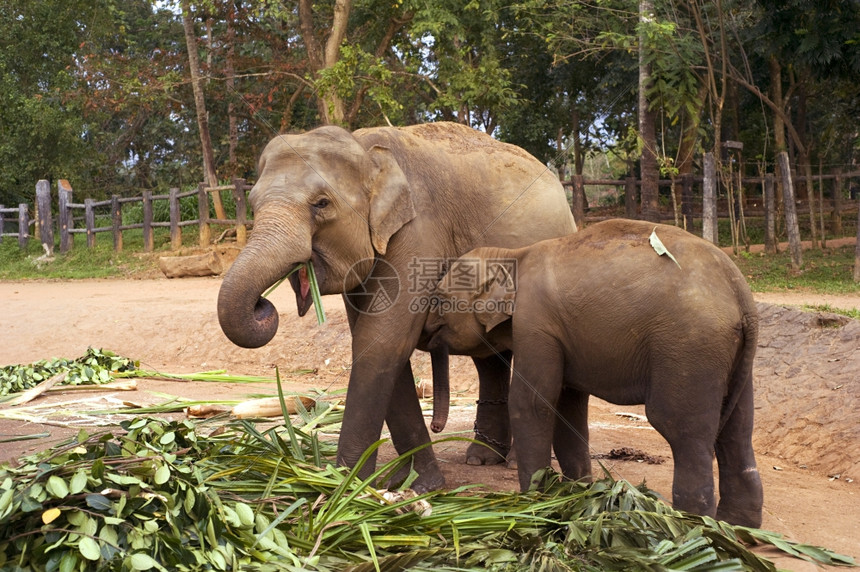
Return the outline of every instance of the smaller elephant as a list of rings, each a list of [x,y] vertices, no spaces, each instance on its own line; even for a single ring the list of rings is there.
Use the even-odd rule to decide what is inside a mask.
[[[760,526],[763,500],[762,487],[751,442],[754,412],[752,374],[758,327],[757,311],[746,281],[731,260],[715,246],[675,227],[630,220],[611,220],[591,225],[584,231],[517,249],[484,247],[473,250],[454,262],[437,287],[436,306],[424,330],[430,349],[445,346],[453,353],[482,356],[512,350],[515,357],[508,406],[522,490],[529,489],[536,471],[549,466],[552,448],[566,478],[577,479],[590,477],[591,465],[588,442],[587,407],[589,394],[619,405],[645,404],[648,421],[669,443],[674,458],[673,503],[676,508],[747,526]],[[719,506],[715,500],[713,466],[714,453],[719,467]],[[663,242],[651,241],[653,233]]]

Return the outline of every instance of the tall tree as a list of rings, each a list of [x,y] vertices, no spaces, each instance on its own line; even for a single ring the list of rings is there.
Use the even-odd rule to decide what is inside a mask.
[[[651,0],[640,0],[639,5],[640,20],[639,41],[638,121],[639,125],[639,135],[641,142],[640,167],[640,177],[641,215],[644,220],[659,221],[659,176],[656,151],[657,147],[655,124],[655,114],[648,99],[648,93],[652,86],[651,66],[649,60],[649,51],[652,47],[649,41],[648,29],[655,17]]]
[[[194,20],[189,0],[182,0],[181,6],[183,26],[189,61],[189,69],[194,97],[197,121],[203,159],[204,179],[208,186],[213,187],[218,186],[218,180],[215,169],[215,162],[208,117],[203,89],[198,50],[197,36],[195,31]],[[227,219],[219,192],[213,192],[212,197],[217,219]]]
[[[332,9],[331,24],[323,33],[316,24],[313,4],[312,0],[299,0],[298,6],[301,31],[311,68],[312,73],[316,75],[325,70],[333,67],[339,60],[341,45],[346,37],[350,12],[352,5],[352,0],[335,0]],[[336,89],[328,88],[318,95],[318,106],[320,115],[324,123],[340,125],[344,123],[345,116],[344,101]],[[327,36],[323,43],[319,36]]]

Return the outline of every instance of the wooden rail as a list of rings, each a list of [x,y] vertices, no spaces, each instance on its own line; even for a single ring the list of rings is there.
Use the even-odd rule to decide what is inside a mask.
[[[7,208],[0,204],[0,242],[2,242],[4,236],[14,237],[18,239],[19,246],[23,249],[27,248],[30,235],[29,231],[30,219],[29,220],[28,205],[22,202],[17,208]],[[18,229],[16,233],[5,233],[5,222],[7,219],[7,215],[12,215],[12,220],[17,219]]]
[[[58,228],[60,236],[60,252],[66,252],[72,248],[74,234],[86,234],[87,248],[94,248],[98,233],[112,233],[114,250],[118,252],[123,249],[123,231],[142,228],[145,252],[151,252],[154,248],[154,229],[161,227],[170,228],[171,249],[180,249],[182,242],[182,227],[196,225],[199,229],[199,243],[201,247],[208,246],[211,240],[211,224],[235,225],[238,246],[244,246],[247,236],[247,206],[246,195],[251,186],[243,179],[236,178],[231,185],[209,187],[201,183],[196,190],[181,192],[175,188],[170,189],[168,194],[153,195],[151,191],[144,191],[140,197],[123,198],[115,195],[108,200],[96,201],[88,198],[82,203],[73,203],[73,190],[66,180],[58,181]],[[237,215],[235,219],[215,219],[210,216],[211,193],[230,189],[234,193]],[[198,219],[181,220],[180,199],[194,195],[198,196]],[[142,209],[142,222],[133,224],[123,224],[123,205],[140,202]],[[50,217],[50,189],[46,181],[40,181],[37,187],[37,200],[40,212],[46,212]],[[169,221],[154,221],[153,206],[156,201],[169,201]],[[97,226],[97,221],[105,219],[97,216],[97,210],[110,207],[110,225]],[[84,226],[76,229],[75,221],[83,219]],[[83,211],[83,217],[75,215]],[[45,224],[51,228],[49,219]],[[53,245],[53,234],[49,238]]]
[[[125,198],[114,195],[109,200],[97,201],[87,198],[82,203],[73,201],[73,190],[68,181],[60,179],[57,184],[57,222],[53,222],[50,183],[41,179],[36,185],[36,202],[32,216],[26,203],[14,208],[0,207],[0,242],[5,237],[16,237],[21,248],[26,248],[30,237],[36,235],[48,255],[53,253],[55,228],[59,235],[60,252],[66,252],[72,248],[74,234],[85,234],[88,248],[94,247],[98,233],[112,233],[114,251],[123,250],[123,232],[134,229],[143,230],[144,251],[154,250],[154,228],[165,227],[170,229],[171,249],[181,248],[183,227],[198,225],[198,244],[203,248],[211,243],[211,224],[235,226],[237,243],[244,247],[250,222],[247,213],[247,192],[251,187],[245,180],[236,178],[230,185],[208,187],[202,183],[194,190],[182,192],[172,187],[167,194],[153,195],[151,191],[144,191],[141,196]],[[717,171],[710,175],[685,175],[674,180],[661,178],[658,185],[680,190],[679,210],[686,228],[691,228],[694,217],[716,217],[718,213],[730,214],[728,198],[716,199],[716,189],[721,183],[721,174]],[[588,186],[617,187],[634,200],[625,200],[626,218],[638,218],[638,195],[641,182],[633,177],[622,179],[586,179],[581,175],[561,182],[571,193],[571,207],[578,224],[603,218],[594,216],[584,217],[587,206],[584,189]],[[820,216],[826,205],[830,215],[832,233],[841,234],[842,215],[853,210],[853,205],[842,198],[843,185],[852,178],[860,178],[860,171],[845,173],[822,174],[811,177],[821,185],[825,180],[834,181],[832,198],[823,198],[817,209]],[[747,195],[731,204],[750,210],[749,214],[766,216],[766,228],[772,229],[774,214],[764,207],[770,199],[772,207],[782,210],[768,194],[773,195],[774,174],[763,177],[744,177],[740,179],[741,187],[754,185],[763,189],[752,204]],[[211,217],[211,193],[227,190],[233,193],[237,214],[235,219],[222,220]],[[142,203],[142,223],[123,224],[123,206],[132,203]],[[180,200],[197,195],[197,219],[181,220]],[[169,221],[154,221],[153,206],[157,201],[169,201]],[[5,232],[9,221],[17,220],[17,233]],[[807,180],[805,176],[792,174],[791,178],[795,183]],[[709,222],[710,240],[714,240],[716,225]],[[713,189],[707,201],[703,200],[705,187]],[[109,208],[109,216],[97,214]],[[809,212],[798,205],[797,213]],[[694,187],[700,187],[702,191],[694,194]],[[31,224],[35,226],[34,233],[29,232]],[[84,224],[76,228],[76,221]]]

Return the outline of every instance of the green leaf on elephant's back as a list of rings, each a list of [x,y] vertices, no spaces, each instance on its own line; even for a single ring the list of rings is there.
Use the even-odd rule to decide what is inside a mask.
[[[657,253],[659,255],[667,255],[678,267],[680,270],[681,266],[675,258],[668,250],[656,234],[656,226],[651,234],[649,239],[651,245]]]

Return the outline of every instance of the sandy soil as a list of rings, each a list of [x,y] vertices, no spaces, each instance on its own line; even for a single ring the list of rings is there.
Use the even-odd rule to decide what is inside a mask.
[[[0,282],[0,365],[26,363],[51,357],[78,357],[89,347],[103,348],[140,360],[143,369],[177,372],[225,369],[234,374],[273,375],[274,365],[294,388],[331,390],[346,387],[350,357],[349,335],[340,297],[325,297],[323,303],[329,322],[317,327],[312,316],[295,320],[295,303],[287,287],[270,296],[282,314],[281,327],[274,341],[258,351],[235,348],[221,333],[214,310],[220,280],[214,277],[176,280],[157,279],[56,282]],[[833,478],[784,459],[759,453],[759,464],[765,488],[764,528],[781,532],[793,539],[860,557],[860,476]],[[593,399],[591,407],[591,445],[596,455],[627,446],[666,460],[661,464],[631,461],[602,460],[614,475],[638,483],[645,479],[649,486],[670,499],[672,463],[668,446],[643,418],[642,407],[619,407]],[[137,392],[106,395],[143,404],[164,402],[166,394],[206,399],[240,399],[251,394],[275,394],[272,384],[257,386],[141,380]],[[436,448],[450,486],[479,482],[493,488],[516,489],[516,473],[503,467],[469,467],[462,463],[464,446],[447,444]],[[454,405],[445,434],[471,435],[477,386],[474,370],[469,361],[458,357],[451,362]],[[51,435],[37,440],[0,444],[0,461],[48,447],[78,430],[74,428],[0,419],[0,438],[46,432]],[[759,295],[760,299],[779,304],[826,303],[834,307],[860,308],[860,296],[810,297],[801,294]],[[428,356],[417,353],[412,362],[416,376],[429,380],[430,368]],[[70,401],[81,396],[61,393],[42,398],[38,403]],[[798,560],[781,560],[780,567],[796,570],[813,569]],[[104,397],[106,393],[93,393],[86,398]],[[294,373],[307,368],[315,373]]]

